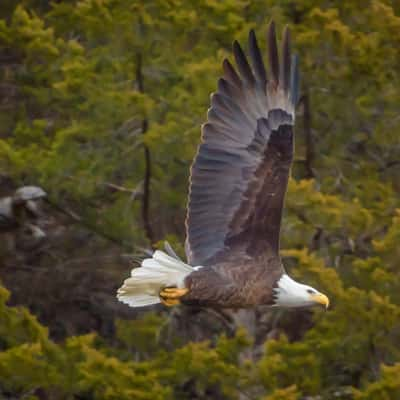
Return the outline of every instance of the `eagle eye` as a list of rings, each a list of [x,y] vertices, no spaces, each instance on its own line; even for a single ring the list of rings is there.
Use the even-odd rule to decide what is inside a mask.
[[[307,289],[307,293],[311,294],[315,294],[315,291],[311,289]]]

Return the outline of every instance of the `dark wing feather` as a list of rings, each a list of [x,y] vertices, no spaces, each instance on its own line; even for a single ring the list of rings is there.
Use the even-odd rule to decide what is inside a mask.
[[[274,22],[271,22],[268,31],[268,43],[269,57],[268,57],[270,69],[271,77],[271,81],[274,85],[278,85],[279,81],[279,58],[277,44],[275,29],[275,25]]]
[[[278,256],[280,227],[284,199],[293,153],[294,107],[298,97],[298,82],[297,61],[291,57],[288,30],[284,34],[281,65],[280,68],[274,25],[270,25],[268,37],[271,81],[267,81],[267,75],[254,32],[250,31],[249,40],[250,63],[237,41],[233,45],[233,51],[239,74],[228,60],[223,61],[224,76],[218,81],[218,90],[211,98],[211,107],[208,112],[208,121],[202,126],[202,141],[191,169],[190,188],[188,207],[186,248],[188,260],[192,265],[208,265],[217,261],[223,261],[227,251],[238,248],[251,256],[257,256],[267,252]]]
[[[249,47],[250,59],[252,63],[256,78],[259,84],[259,86],[265,90],[267,80],[267,76],[264,64],[260,50],[257,41],[255,34],[253,30],[251,30],[249,36]]]
[[[286,26],[283,37],[282,52],[282,59],[280,75],[280,80],[282,87],[284,91],[288,91],[289,87],[290,79],[290,69],[291,65],[290,46],[290,34],[288,29]]]
[[[245,56],[241,47],[237,41],[236,40],[233,44],[233,52],[235,59],[235,61],[238,67],[241,76],[244,81],[249,85],[253,86],[255,83],[255,79],[253,73],[249,64]]]

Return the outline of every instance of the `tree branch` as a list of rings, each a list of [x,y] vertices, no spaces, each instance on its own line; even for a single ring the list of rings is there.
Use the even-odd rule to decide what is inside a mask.
[[[98,227],[84,219],[73,211],[67,208],[60,205],[47,196],[47,197],[43,199],[46,202],[53,208],[66,215],[75,222],[81,225],[90,231],[99,236],[119,246],[124,246],[123,240],[117,238],[110,235],[106,232],[99,230]]]
[[[132,194],[131,195],[131,200],[137,199],[135,198],[143,193],[143,182],[140,182],[136,188],[132,189],[119,185],[109,182],[104,182],[101,184],[114,191],[123,192]]]
[[[143,144],[144,150],[145,171],[144,178],[143,188],[142,207],[142,219],[145,232],[146,236],[152,247],[154,242],[154,234],[151,226],[149,213],[150,203],[150,193],[151,171],[151,155],[150,150],[146,144]],[[144,93],[144,80],[142,70],[142,56],[140,52],[138,52],[136,58],[136,81],[138,89],[140,93]],[[148,127],[149,123],[147,118],[143,118],[141,126],[141,131],[143,135],[148,131]]]

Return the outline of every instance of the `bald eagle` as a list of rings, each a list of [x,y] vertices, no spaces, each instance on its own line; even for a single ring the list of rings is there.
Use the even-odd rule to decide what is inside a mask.
[[[187,235],[185,244],[187,263],[183,262],[169,249],[168,254],[159,250],[155,251],[151,258],[144,259],[140,267],[134,269],[118,291],[117,299],[133,307],[145,306],[162,302],[169,307],[180,303],[219,308],[240,308],[264,305],[286,307],[329,306],[328,297],[313,288],[297,282],[286,274],[279,253],[280,228],[284,201],[293,155],[293,131],[295,120],[295,106],[298,100],[299,82],[297,56],[291,55],[289,29],[284,29],[281,52],[279,57],[274,22],[270,23],[267,36],[269,69],[267,73],[254,31],[250,32],[248,42],[249,57],[247,58],[238,42],[233,42],[233,54],[237,69],[226,58],[223,62],[223,75],[218,82],[218,90],[212,95],[206,123],[202,127],[202,140],[191,168],[186,224]]]

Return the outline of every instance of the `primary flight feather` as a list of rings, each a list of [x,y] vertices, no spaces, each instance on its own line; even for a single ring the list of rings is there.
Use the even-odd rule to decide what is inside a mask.
[[[297,58],[291,55],[289,29],[285,29],[279,58],[274,22],[268,28],[268,71],[266,70],[254,31],[250,31],[248,43],[248,59],[238,42],[233,42],[233,54],[237,69],[227,60],[223,60],[223,76],[219,79],[217,92],[212,94],[206,122],[202,127],[202,140],[191,168],[189,196],[186,225],[187,236],[185,246],[188,265],[180,260],[170,247],[166,248],[168,254],[158,250],[149,258],[144,260],[141,267],[132,270],[131,277],[125,280],[117,295],[119,300],[134,307],[155,304],[161,302],[168,306],[183,303],[214,307],[233,307],[238,308],[265,305],[287,307],[301,307],[319,304],[328,307],[329,299],[312,287],[298,283],[286,274],[279,255],[279,241],[283,207],[293,155],[293,131],[299,84]]]

